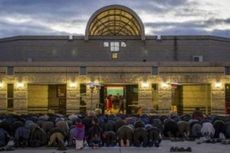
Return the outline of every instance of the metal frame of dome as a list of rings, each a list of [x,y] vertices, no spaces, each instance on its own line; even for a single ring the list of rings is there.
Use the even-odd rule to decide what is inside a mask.
[[[144,26],[141,20],[137,14],[131,9],[127,7],[120,5],[110,5],[102,8],[96,11],[90,18],[87,24],[86,30],[85,33],[85,39],[88,40],[90,36],[140,36],[141,40],[145,40],[145,35]]]

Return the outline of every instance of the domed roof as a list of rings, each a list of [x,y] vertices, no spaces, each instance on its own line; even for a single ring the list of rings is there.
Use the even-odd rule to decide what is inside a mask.
[[[144,28],[143,24],[141,20],[137,14],[134,11],[127,7],[119,5],[111,5],[102,8],[96,11],[90,18],[87,24],[85,35],[86,39],[89,39],[90,36],[135,36],[139,37],[143,40],[145,39]]]

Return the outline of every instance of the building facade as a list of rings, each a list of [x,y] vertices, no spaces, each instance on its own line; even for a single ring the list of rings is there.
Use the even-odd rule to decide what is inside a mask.
[[[116,5],[112,5],[101,8],[92,15],[89,20],[86,29],[85,36],[18,36],[0,39],[0,112],[5,113],[13,112],[20,113],[43,113],[52,112],[68,114],[99,108],[104,109],[105,104],[104,99],[111,94],[123,96],[125,103],[126,113],[135,113],[136,109],[141,107],[145,113],[153,113],[166,114],[173,110],[179,113],[190,113],[197,107],[209,114],[230,114],[230,39],[213,36],[146,36],[143,23],[136,13],[132,10],[124,6]]]

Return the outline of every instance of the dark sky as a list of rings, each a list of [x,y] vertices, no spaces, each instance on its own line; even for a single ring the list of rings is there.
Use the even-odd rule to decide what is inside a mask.
[[[141,18],[145,26],[146,35],[155,35],[159,34],[164,35],[214,35],[226,37],[230,37],[230,0],[0,0],[0,37],[8,37],[18,35],[65,35],[69,34],[84,35],[86,25],[89,18],[96,10],[104,6],[115,4],[124,5],[134,10]]]

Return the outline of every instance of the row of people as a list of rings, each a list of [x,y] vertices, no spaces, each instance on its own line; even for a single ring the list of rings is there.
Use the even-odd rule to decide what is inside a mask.
[[[199,119],[195,119],[188,115],[178,116],[174,115],[166,116],[152,116],[144,115],[140,116],[112,115],[96,115],[92,111],[87,115],[78,115],[74,114],[69,116],[57,115],[44,115],[40,116],[34,115],[14,116],[10,115],[1,115],[0,120],[0,146],[6,146],[10,139],[13,139],[16,147],[25,147],[27,146],[36,147],[48,145],[49,146],[55,146],[63,148],[67,145],[71,146],[76,145],[76,149],[82,149],[86,143],[91,147],[95,148],[103,146],[134,146],[138,147],[141,146],[145,147],[150,146],[159,146],[162,138],[181,139],[197,139],[203,137],[205,141],[213,138],[224,139],[230,139],[230,119],[223,119],[219,117],[211,117]]]

